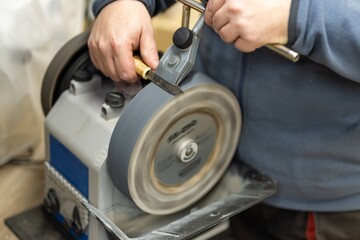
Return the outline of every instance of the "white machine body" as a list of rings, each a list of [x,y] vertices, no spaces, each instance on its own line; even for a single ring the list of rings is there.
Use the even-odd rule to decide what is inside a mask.
[[[73,209],[76,205],[80,209],[82,222],[80,228],[85,231],[81,234],[74,234],[74,237],[79,237],[79,239],[106,239],[104,230],[95,219],[88,220],[88,212],[84,207],[72,194],[70,190],[64,182],[55,177],[54,172],[62,175],[64,179],[80,193],[94,206],[100,210],[104,211],[118,204],[124,204],[135,207],[133,203],[116,189],[108,175],[105,163],[110,139],[112,132],[118,118],[113,118],[109,120],[102,116],[101,112],[104,102],[105,94],[111,90],[111,85],[105,86],[101,86],[101,80],[98,76],[94,76],[92,80],[88,82],[75,82],[76,85],[74,91],[64,91],[47,116],[46,121],[47,147],[47,155],[50,162],[46,180],[46,194],[51,189],[55,190],[60,203],[59,215],[62,215],[63,221],[70,223],[74,220],[72,215]]]

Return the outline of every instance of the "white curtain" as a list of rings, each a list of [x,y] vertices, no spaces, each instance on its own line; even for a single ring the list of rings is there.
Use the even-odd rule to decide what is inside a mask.
[[[85,13],[87,8],[85,0],[19,0],[15,1],[5,0],[0,0],[0,166],[11,159],[28,152],[32,152],[30,159],[44,159],[44,118],[41,106],[40,93],[43,76],[50,61],[64,43],[83,30]]]

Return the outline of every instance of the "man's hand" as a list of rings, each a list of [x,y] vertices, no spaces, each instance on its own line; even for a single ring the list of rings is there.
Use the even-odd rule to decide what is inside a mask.
[[[96,68],[100,70],[105,75],[115,81],[135,82],[139,79],[135,71],[135,66],[133,56],[133,51],[140,49],[140,54],[144,62],[153,69],[157,67],[159,60],[158,53],[154,37],[154,32],[149,14],[144,5],[140,2],[132,0],[120,0],[112,3],[103,8],[95,20],[88,42],[89,51],[91,59]]]
[[[288,22],[291,3],[291,0],[209,0],[205,12],[205,22],[215,30],[220,36],[225,43],[233,43],[238,50],[245,52],[250,52],[267,44],[286,44],[288,40]]]

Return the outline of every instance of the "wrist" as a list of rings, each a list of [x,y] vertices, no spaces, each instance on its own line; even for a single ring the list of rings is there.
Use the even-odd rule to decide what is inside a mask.
[[[272,43],[287,44],[288,40],[288,36],[290,11],[291,9],[291,0],[284,0],[276,2],[278,3],[275,10],[278,13],[273,15],[273,22],[274,26],[271,37],[270,36],[271,42],[269,43]]]

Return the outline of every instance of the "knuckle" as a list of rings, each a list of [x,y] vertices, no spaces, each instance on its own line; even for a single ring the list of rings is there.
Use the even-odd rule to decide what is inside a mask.
[[[222,29],[219,30],[219,34],[223,42],[224,41],[226,43],[230,43],[230,41],[231,43],[230,38],[226,31],[222,28]]]
[[[96,46],[95,41],[91,38],[89,38],[87,42],[87,44],[90,48],[94,48]]]
[[[119,71],[118,73],[119,79],[124,80],[122,81],[127,81],[131,80],[131,76],[128,72],[124,71]]]
[[[243,31],[246,30],[247,26],[248,26],[247,22],[243,19],[238,19],[238,20],[234,22],[234,25],[235,29],[239,29]]]
[[[128,72],[127,70],[127,72],[121,71],[123,72],[119,72],[119,79],[126,82],[130,83],[134,83],[135,82],[139,79],[135,73]]]
[[[100,41],[98,41],[97,44],[97,49],[101,52],[106,52],[107,46],[107,45],[106,41],[102,40]]]
[[[133,46],[134,45],[131,40],[132,39],[124,39],[120,37],[115,37],[114,35],[109,41],[109,46],[112,52],[116,54],[120,54],[121,51],[125,49],[129,48],[129,46]]]
[[[212,26],[212,19],[208,16],[206,14],[204,20],[207,25]]]
[[[116,38],[112,38],[110,39],[110,43],[111,49],[115,52],[117,52],[119,48],[120,48],[122,44],[121,41]]]
[[[231,14],[237,14],[235,15],[242,13],[242,6],[235,4],[231,4],[233,5],[229,5],[227,9],[228,13]]]

